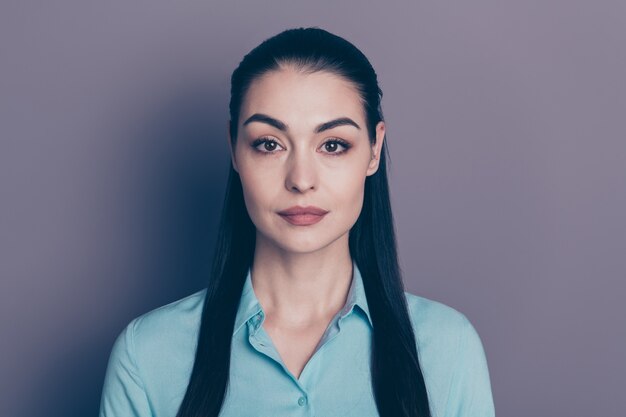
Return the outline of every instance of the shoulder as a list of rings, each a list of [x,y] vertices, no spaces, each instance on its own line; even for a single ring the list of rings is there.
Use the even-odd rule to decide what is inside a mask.
[[[169,354],[175,352],[183,352],[195,349],[196,338],[201,318],[206,289],[203,289],[185,297],[149,311],[133,319],[125,328],[124,333],[136,356],[138,362],[138,366],[155,360],[161,360]]]
[[[406,291],[404,292],[409,310],[410,317],[414,326],[421,329],[425,328],[436,327],[441,331],[445,333],[449,332],[453,333],[457,333],[468,325],[469,321],[465,314],[454,308],[441,302],[421,296]]]
[[[444,303],[405,291],[408,308],[418,347],[424,352],[438,352],[441,358],[446,354],[456,357],[464,351],[469,352],[466,348],[473,346],[473,352],[482,351],[482,342],[473,324],[464,313]]]
[[[134,327],[134,332],[137,337],[155,332],[161,332],[170,329],[184,327],[191,325],[195,325],[200,318],[206,292],[205,288],[185,297],[151,310],[135,318],[132,323]]]
[[[495,416],[488,367],[482,342],[476,330],[465,314],[452,307],[437,301],[405,292],[416,341],[420,363],[434,407],[446,415]]]
[[[149,415],[154,404],[160,408],[174,392],[184,394],[193,363],[199,326],[206,290],[201,290],[186,297],[154,309],[135,318],[128,323],[118,336],[113,346],[108,362],[101,402],[100,416]]]

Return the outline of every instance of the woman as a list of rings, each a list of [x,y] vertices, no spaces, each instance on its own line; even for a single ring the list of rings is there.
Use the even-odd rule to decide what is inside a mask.
[[[495,415],[483,345],[473,326],[462,313],[441,303],[405,292],[398,264],[387,180],[385,130],[380,104],[381,94],[375,72],[365,56],[348,41],[318,28],[290,29],[270,38],[247,54],[232,75],[229,135],[231,166],[211,275],[206,289],[134,319],[117,339],[109,360],[101,404],[100,417],[298,416],[487,417]]]

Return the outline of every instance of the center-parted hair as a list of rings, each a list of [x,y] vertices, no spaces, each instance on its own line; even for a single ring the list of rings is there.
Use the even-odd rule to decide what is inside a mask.
[[[379,415],[383,417],[430,417],[428,396],[418,358],[416,343],[407,306],[398,260],[394,224],[390,201],[387,174],[387,140],[384,140],[378,170],[366,178],[362,211],[348,235],[350,253],[361,273],[373,326],[370,364],[372,385]],[[223,405],[229,382],[232,334],[239,302],[248,270],[252,266],[257,231],[246,210],[240,178],[231,163],[200,326],[194,364],[188,387],[176,417],[217,417]],[[286,30],[264,41],[245,56],[231,76],[230,121],[229,126],[233,150],[236,143],[241,105],[252,82],[264,74],[289,65],[305,73],[325,71],[342,77],[353,84],[360,95],[366,118],[369,139],[372,145],[376,140],[375,127],[383,118],[381,107],[382,94],[375,71],[363,53],[347,40],[317,27]]]

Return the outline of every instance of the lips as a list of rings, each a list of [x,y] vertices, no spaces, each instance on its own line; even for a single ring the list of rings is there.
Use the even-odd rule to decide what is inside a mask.
[[[304,207],[300,206],[294,206],[285,210],[278,212],[285,220],[292,224],[302,226],[314,224],[320,221],[328,211],[322,209],[314,206],[308,206]]]
[[[308,206],[304,207],[300,206],[294,206],[280,212],[278,213],[285,216],[306,215],[314,215],[321,216],[327,213],[327,211],[315,206]]]

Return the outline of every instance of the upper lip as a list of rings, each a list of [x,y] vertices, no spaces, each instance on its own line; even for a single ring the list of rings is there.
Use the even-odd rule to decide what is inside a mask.
[[[315,206],[308,206],[304,207],[300,206],[293,206],[289,208],[278,212],[278,214],[291,216],[292,215],[302,215],[307,214],[320,215],[325,215],[328,211]]]

